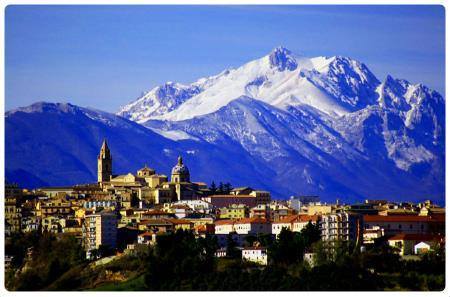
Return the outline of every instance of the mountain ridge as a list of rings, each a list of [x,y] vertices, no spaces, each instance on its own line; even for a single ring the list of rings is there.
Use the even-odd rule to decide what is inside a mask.
[[[89,141],[78,140],[93,148],[101,133],[113,137],[119,134],[120,157],[117,161],[122,169],[134,167],[146,157],[165,170],[170,170],[169,165],[156,158],[153,153],[162,159],[179,154],[187,155],[199,179],[208,182],[215,180],[229,181],[236,185],[249,185],[269,190],[277,197],[287,197],[291,195],[320,195],[326,202],[337,199],[352,201],[364,198],[377,198],[424,200],[429,198],[443,200],[445,187],[445,100],[439,93],[421,84],[415,84],[388,76],[380,81],[364,63],[342,56],[308,58],[296,54],[283,47],[278,47],[264,57],[189,84],[169,82],[154,88],[139,99],[123,108],[115,115],[92,109],[83,109],[70,104],[57,106],[62,110],[53,110],[51,106],[37,106],[21,109],[30,113],[7,112],[6,121],[7,128],[13,126],[24,134],[41,135],[32,140],[42,146],[48,145],[44,136],[37,131],[39,125],[34,126],[28,123],[33,116],[57,114],[65,133],[87,133],[90,137]],[[15,137],[7,146],[7,163],[9,172],[23,172],[25,163],[11,155],[11,151],[19,154],[29,153],[26,140]],[[62,111],[77,110],[81,110],[82,123],[95,127],[94,131],[83,126],[82,131],[75,131],[70,114]],[[53,183],[42,170],[34,168],[27,179]],[[95,167],[83,159],[84,168],[73,165],[75,171],[95,173]],[[120,147],[131,141],[137,146],[155,146],[147,152],[143,149]],[[26,129],[17,126],[16,120],[27,122]],[[14,146],[13,140],[20,144],[19,152]],[[125,160],[132,150],[132,160]],[[135,140],[142,137],[154,140]],[[164,149],[171,150],[168,156]]]

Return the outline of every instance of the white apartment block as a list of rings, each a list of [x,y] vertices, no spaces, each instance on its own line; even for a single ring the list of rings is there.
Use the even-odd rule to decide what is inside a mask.
[[[216,221],[215,226],[215,234],[228,234],[234,232],[238,234],[268,234],[272,233],[271,225],[270,221],[258,218],[245,218],[238,220],[222,220]]]
[[[236,221],[234,225],[234,229],[237,234],[271,234],[272,231],[270,222],[266,220],[258,218],[247,218]]]
[[[322,216],[320,223],[320,225],[322,240],[344,240],[344,241],[361,239],[362,235],[362,216],[356,214],[352,214],[345,212],[341,212],[343,213],[327,214]]]
[[[307,215],[292,215],[284,218],[278,221],[276,221],[272,222],[272,234],[276,235],[278,236],[282,229],[285,228],[293,232],[301,232],[302,229],[310,222],[313,224],[317,224],[319,217],[314,215],[313,216]]]
[[[242,259],[248,261],[256,263],[262,265],[267,265],[268,261],[267,249],[262,247],[247,247],[242,250]]]
[[[111,212],[106,212],[102,212],[93,214],[85,216],[85,221],[83,227],[83,239],[88,258],[90,258],[90,252],[95,249],[98,249],[100,245],[107,245],[113,248],[116,247],[117,237],[117,217],[115,213]]]

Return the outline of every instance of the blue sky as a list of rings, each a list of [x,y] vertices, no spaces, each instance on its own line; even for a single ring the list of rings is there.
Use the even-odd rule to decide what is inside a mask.
[[[5,64],[6,110],[38,101],[65,102],[116,112],[119,107],[137,98],[142,93],[166,81],[191,82],[201,77],[216,74],[226,68],[237,66],[265,55],[278,45],[283,45],[293,51],[307,56],[332,55],[348,56],[364,62],[381,81],[388,74],[414,82],[421,82],[445,95],[445,12],[443,6],[81,6],[8,6],[6,10],[6,51]]]

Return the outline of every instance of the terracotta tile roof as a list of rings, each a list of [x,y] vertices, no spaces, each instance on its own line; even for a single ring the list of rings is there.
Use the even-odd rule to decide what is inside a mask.
[[[146,237],[151,236],[155,233],[151,232],[145,232],[143,233],[138,235],[138,237]]]
[[[400,215],[392,215],[388,216],[376,215],[364,215],[363,220],[364,218],[364,222],[444,222],[445,218],[443,216],[442,218],[436,217],[422,216]]]
[[[199,225],[194,228],[194,229],[198,231],[199,232],[204,232],[208,229],[206,229],[206,225]]]
[[[166,221],[168,221],[174,224],[194,224],[191,221],[183,219],[166,219]]]
[[[289,215],[291,216],[287,216],[279,220],[273,222],[273,224],[287,223],[291,223],[295,222],[298,218],[298,215]]]
[[[434,220],[445,222],[445,213],[432,213],[431,216],[431,218],[436,219]]]
[[[168,213],[163,211],[155,210],[150,210],[142,214],[145,215],[171,215]]]
[[[208,197],[212,198],[256,198],[255,196],[249,195],[212,195]]]
[[[233,220],[217,220],[216,222],[215,220],[215,225],[226,225],[233,224],[236,222]]]
[[[142,225],[154,224],[165,225],[171,225],[173,224],[169,221],[164,219],[151,219],[147,220],[141,220],[139,224]]]
[[[319,220],[319,216],[317,215],[299,215],[298,218],[297,222],[310,222],[308,221],[317,222]]]
[[[257,217],[252,217],[254,218],[244,218],[237,221],[236,222],[235,224],[240,224],[257,223],[269,223],[269,221],[268,220]]]
[[[290,215],[278,220],[273,222],[273,224],[282,223],[290,223],[303,222],[307,222],[311,221],[314,222],[318,221],[319,217],[318,215]]]
[[[442,236],[440,236],[429,234],[411,234],[399,233],[389,238],[388,240],[400,240],[419,241],[440,241],[442,238]]]

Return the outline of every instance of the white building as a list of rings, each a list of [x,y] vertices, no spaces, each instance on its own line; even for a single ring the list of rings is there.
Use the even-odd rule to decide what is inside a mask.
[[[375,240],[384,236],[384,229],[379,227],[380,226],[373,226],[373,227],[369,229],[365,229],[363,232],[363,243],[366,244],[372,244],[376,241]]]
[[[262,265],[267,265],[268,261],[267,249],[263,247],[247,247],[242,249],[242,259],[248,261],[256,263]]]
[[[270,221],[264,219],[258,218],[245,218],[238,220],[219,220],[215,222],[215,234],[228,234],[234,232],[238,234],[251,234],[255,235],[260,234],[270,234],[272,233]]]
[[[357,214],[351,214],[347,212],[341,212],[343,213],[327,214],[321,216],[320,227],[322,240],[342,240],[346,241],[350,240],[354,241],[358,240],[362,240],[362,216]]]
[[[240,220],[239,220],[234,223],[234,229],[237,234],[251,234],[255,235],[260,234],[272,234],[271,222],[264,219],[258,218],[245,218]]]
[[[364,225],[365,229],[370,229],[376,226],[383,229],[385,235],[395,235],[400,233],[411,234],[427,234],[433,231],[439,230],[444,231],[445,227],[445,216],[440,216],[436,217],[412,215],[364,215]]]
[[[184,204],[187,205],[196,212],[203,213],[211,213],[214,209],[213,205],[212,204],[207,202],[207,201],[196,199],[198,200],[187,200],[176,202],[175,201],[174,205],[180,204]]]
[[[293,196],[292,195],[288,201],[288,206],[293,209],[295,209],[298,213],[301,210],[302,204],[301,200],[298,198],[296,198]]]
[[[311,224],[315,225],[318,224],[319,220],[320,217],[316,215],[299,215],[296,220],[294,220],[292,227],[292,231],[295,232],[301,232],[311,221]]]
[[[269,221],[259,218],[246,218],[239,220],[219,220],[215,222],[215,234],[218,240],[219,246],[226,246],[228,238],[228,234],[231,234],[233,239],[238,246],[242,246],[245,241],[245,238],[249,235],[267,234],[271,234],[271,224]]]
[[[83,240],[85,248],[87,252],[87,257],[90,258],[91,256],[91,250],[98,249],[100,245],[106,245],[112,248],[116,248],[117,236],[117,218],[115,213],[111,212],[101,211],[103,212],[86,215],[85,217],[85,221],[82,229],[83,233]]]
[[[179,204],[175,205],[172,205],[171,208],[171,212],[173,212],[175,216],[176,217],[180,219],[184,218],[188,216],[193,213],[193,211],[188,205],[184,204]]]
[[[156,234],[152,232],[144,232],[146,233],[139,234],[137,238],[138,245],[139,244],[154,245],[156,242]]]
[[[219,220],[215,222],[215,233],[216,235],[227,234],[234,232],[234,225],[235,221],[233,220]]]
[[[280,220],[272,222],[272,234],[277,235],[280,233],[283,228],[285,228],[293,232],[301,232],[303,228],[305,228],[308,223],[310,222],[313,224],[317,224],[319,217],[315,215],[290,215]]]
[[[215,253],[215,256],[220,258],[228,256],[227,255],[226,248],[222,248],[218,249]]]
[[[292,215],[294,216],[289,216],[280,220],[272,222],[272,234],[278,236],[283,228],[287,229],[292,231],[294,222],[297,218],[297,215]]]
[[[428,243],[421,241],[423,242],[417,243],[419,244],[414,245],[414,254],[417,254],[415,255],[426,253],[430,251],[431,249],[431,245]]]
[[[92,200],[84,202],[83,206],[88,209],[95,208],[103,207],[104,208],[115,208],[117,205],[117,201],[112,199],[107,199],[103,200]]]

